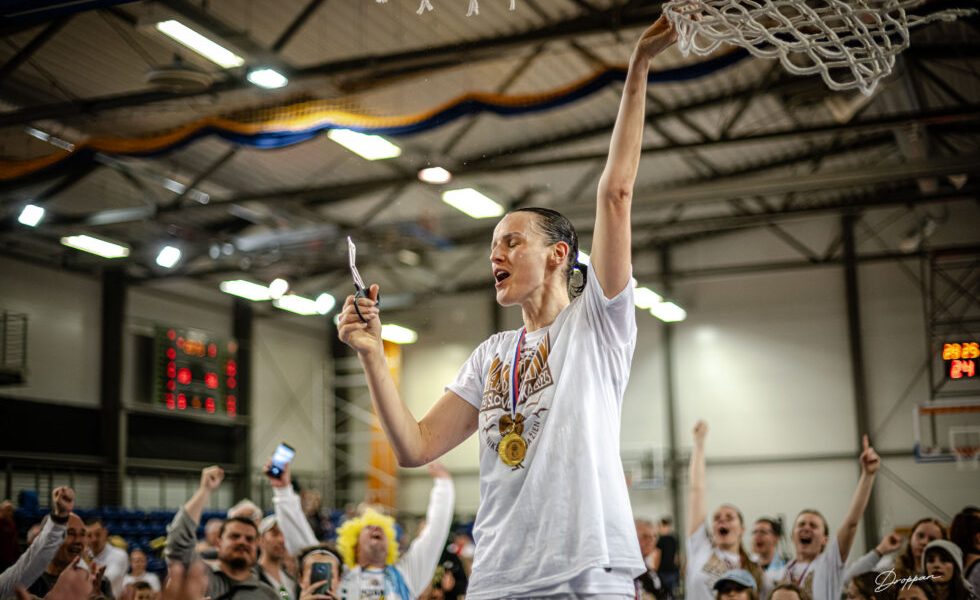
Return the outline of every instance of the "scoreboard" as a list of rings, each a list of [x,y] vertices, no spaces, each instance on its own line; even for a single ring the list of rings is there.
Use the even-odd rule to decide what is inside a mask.
[[[154,356],[155,382],[157,403],[172,411],[233,416],[237,415],[238,366],[237,359],[237,343],[233,340],[222,340],[200,331],[167,327],[156,327],[154,336],[155,348]]]
[[[942,355],[945,377],[952,380],[969,379],[978,378],[978,362],[980,362],[980,343],[973,341],[944,343]]]

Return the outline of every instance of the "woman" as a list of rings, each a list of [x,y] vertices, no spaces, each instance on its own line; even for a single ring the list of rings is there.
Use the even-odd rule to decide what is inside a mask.
[[[633,577],[645,571],[635,534],[619,453],[621,403],[635,343],[636,328],[631,285],[630,202],[642,147],[647,79],[651,60],[677,39],[671,26],[663,17],[643,33],[631,58],[607,163],[599,184],[590,270],[580,296],[570,301],[568,280],[577,264],[577,237],[568,219],[549,209],[521,210],[508,214],[495,226],[490,257],[498,304],[522,308],[524,328],[493,335],[475,350],[455,381],[421,421],[417,421],[400,398],[383,356],[376,284],[370,287],[369,298],[357,299],[362,321],[350,295],[338,322],[338,337],[356,351],[366,374],[373,405],[401,466],[418,466],[438,458],[478,430],[480,439],[480,505],[474,529],[476,547],[468,599],[584,593],[633,596]]]
[[[844,579],[844,568],[862,515],[867,505],[881,461],[865,434],[862,439],[863,450],[860,456],[861,474],[844,521],[834,537],[830,537],[827,521],[818,511],[811,509],[801,511],[795,521],[792,536],[796,552],[795,558],[788,563],[779,581],[793,583],[802,589],[808,597],[814,600],[839,600]]]
[[[712,591],[722,575],[735,569],[750,573],[755,583],[755,590],[763,589],[763,597],[769,592],[761,568],[751,560],[741,542],[744,532],[744,520],[741,512],[734,505],[724,504],[717,509],[712,518],[712,526],[710,535],[705,521],[707,514],[705,503],[706,477],[704,448],[709,426],[703,421],[698,421],[694,429],[694,444],[689,466],[688,512],[690,516],[687,533],[686,596],[686,600],[711,600],[715,597]]]
[[[949,539],[945,525],[937,519],[930,517],[925,517],[915,522],[905,546],[896,558],[890,555],[883,556],[874,569],[880,571],[893,570],[898,578],[904,578],[916,575],[921,573],[920,568],[922,560],[922,553],[926,546],[934,540],[943,539]]]
[[[923,554],[922,570],[930,579],[936,600],[970,600],[974,598],[972,586],[963,578],[962,554],[959,548],[951,542],[944,540],[936,540],[927,545]]]

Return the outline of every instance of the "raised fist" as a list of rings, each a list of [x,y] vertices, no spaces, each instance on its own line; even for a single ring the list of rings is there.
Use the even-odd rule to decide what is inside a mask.
[[[693,432],[695,443],[699,445],[703,445],[707,435],[708,431],[708,424],[703,420],[698,420],[694,427]]]
[[[75,493],[73,489],[69,487],[62,486],[54,489],[52,492],[52,501],[51,508],[53,516],[61,518],[66,517],[72,512],[74,507]]]
[[[876,547],[876,551],[882,556],[897,551],[901,546],[903,539],[901,536],[894,532],[892,532],[884,537]]]
[[[224,478],[224,472],[222,468],[218,466],[210,466],[203,469],[201,473],[200,488],[213,493],[220,485]]]
[[[878,470],[880,468],[881,462],[880,458],[874,449],[870,445],[868,437],[865,433],[862,440],[863,448],[860,458],[862,473],[870,475],[874,475]]]

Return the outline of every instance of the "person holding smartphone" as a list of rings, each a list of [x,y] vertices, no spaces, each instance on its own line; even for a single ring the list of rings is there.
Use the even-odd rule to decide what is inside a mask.
[[[393,519],[370,509],[345,523],[338,531],[338,551],[347,569],[340,578],[339,597],[352,599],[367,598],[384,598],[388,600],[414,600],[426,587],[430,581],[446,544],[454,510],[455,488],[448,472],[441,464],[435,463],[427,466],[434,482],[426,515],[426,527],[403,555],[399,555]],[[299,498],[290,485],[288,465],[280,478],[267,476],[274,490],[275,513],[285,539],[287,550],[294,553],[318,543],[303,512]],[[307,598],[301,595],[301,600],[323,600],[319,598]]]

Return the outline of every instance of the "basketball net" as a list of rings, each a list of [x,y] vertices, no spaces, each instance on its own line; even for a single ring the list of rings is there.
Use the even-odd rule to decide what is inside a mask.
[[[880,80],[892,73],[896,56],[909,46],[909,28],[938,20],[950,21],[977,11],[962,9],[945,10],[923,17],[908,15],[905,10],[921,4],[924,0],[824,0],[817,2],[802,0],[669,0],[663,4],[663,12],[674,25],[678,34],[678,48],[685,54],[707,55],[724,43],[737,45],[762,58],[778,58],[788,72],[798,75],[819,74],[830,88],[839,91],[857,89],[867,95],[873,94]]]
[[[430,0],[421,0],[419,8],[416,12],[420,15],[424,14],[427,11],[432,11],[434,8]],[[469,0],[469,4],[467,16],[479,15],[479,0]],[[510,0],[509,10],[513,11],[516,10],[516,0]],[[376,0],[376,2],[380,4],[389,2],[387,0]]]

